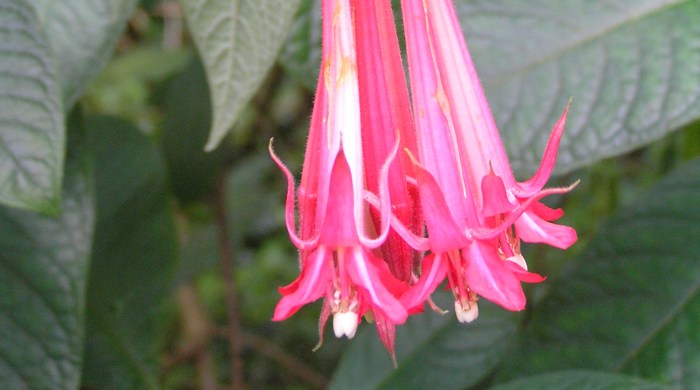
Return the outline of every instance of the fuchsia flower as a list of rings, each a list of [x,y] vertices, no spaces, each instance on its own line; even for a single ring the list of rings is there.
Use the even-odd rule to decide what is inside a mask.
[[[301,273],[295,281],[279,290],[283,296],[275,309],[273,321],[285,320],[306,304],[325,296],[319,324],[322,341],[324,324],[332,314],[334,335],[353,337],[362,316],[375,320],[380,339],[393,356],[395,325],[403,323],[409,314],[421,311],[430,294],[446,278],[455,299],[456,316],[460,322],[470,322],[478,316],[477,300],[480,295],[510,310],[522,310],[526,304],[521,282],[537,283],[545,278],[529,271],[520,250],[520,240],[567,248],[577,240],[575,229],[553,223],[564,212],[551,209],[538,201],[546,195],[566,193],[574,187],[543,189],[553,169],[567,109],[553,128],[540,167],[532,178],[522,183],[515,180],[450,0],[401,0],[413,104],[411,112],[390,2],[386,0],[322,0],[322,62],[298,197],[299,229],[295,223],[295,198],[294,177],[269,147],[272,157],[287,177],[286,224],[291,240],[300,252]],[[427,226],[428,238],[422,235]]]
[[[389,234],[391,208],[389,195],[412,202],[406,188],[400,164],[392,163],[397,153],[398,137],[394,131],[376,126],[361,126],[361,106],[369,112],[363,118],[382,120],[389,126],[411,124],[410,110],[403,110],[404,114],[380,113],[372,114],[370,108],[393,110],[385,100],[387,91],[396,81],[386,81],[383,73],[374,78],[358,78],[358,58],[355,30],[378,31],[377,18],[386,18],[386,7],[381,7],[379,17],[370,6],[372,2],[357,1],[354,6],[367,17],[357,18],[351,0],[323,0],[323,57],[301,182],[298,192],[300,220],[299,235],[296,231],[294,180],[291,174],[270,149],[270,153],[287,177],[288,185],[286,208],[286,222],[290,237],[300,251],[301,274],[293,283],[280,289],[283,296],[275,309],[273,320],[285,320],[305,304],[326,297],[320,323],[321,334],[326,321],[332,313],[335,336],[353,338],[361,316],[371,313],[376,322],[381,339],[393,354],[394,325],[404,323],[408,314],[398,297],[408,288],[408,284],[395,278],[384,260],[377,255]],[[367,230],[372,223],[364,198],[365,182],[370,182],[379,196],[379,210],[375,215],[375,228]],[[366,62],[360,67],[366,72],[379,67],[372,57],[381,58],[381,53],[363,53],[358,56]],[[371,36],[364,34],[362,50],[373,50]],[[365,155],[363,146],[371,145],[373,149]],[[403,223],[416,218],[409,214]],[[381,31],[396,33],[384,26]],[[382,85],[377,88],[377,77],[381,79]],[[370,237],[374,230],[378,232],[375,238]]]
[[[398,41],[390,1],[379,1],[353,0],[352,5],[355,16],[360,107],[364,159],[367,191],[372,194],[381,192],[379,186],[381,167],[397,143],[404,149],[417,152],[416,137]],[[417,189],[406,182],[406,176],[414,175],[413,164],[406,153],[402,153],[390,164],[388,172],[388,185],[393,216],[414,234],[423,234],[423,224]],[[422,253],[415,250],[392,228],[379,252],[396,279],[406,283],[412,282],[415,268],[420,266]],[[380,338],[393,357],[395,324],[375,315],[374,319]],[[376,209],[369,208],[376,230],[381,226],[379,214]]]
[[[552,171],[565,121],[566,110],[553,129],[540,167],[531,180],[519,183],[515,180],[450,0],[402,0],[402,6],[420,162],[416,162],[417,176],[428,232],[431,253],[424,261],[422,278],[402,300],[408,308],[421,304],[446,275],[454,295],[457,318],[462,322],[469,322],[478,316],[477,296],[482,296],[510,310],[521,310],[526,306],[521,282],[539,282],[545,278],[527,271],[527,266],[520,252],[520,240],[545,243],[561,248],[568,248],[577,238],[574,229],[549,222],[562,215],[561,210],[552,210],[537,201],[548,194],[568,192],[571,188],[542,190]]]

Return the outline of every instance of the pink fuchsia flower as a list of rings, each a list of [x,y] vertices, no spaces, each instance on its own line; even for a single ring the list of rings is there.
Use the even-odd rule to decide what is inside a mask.
[[[354,30],[363,27],[358,19],[354,19],[350,0],[322,0],[323,26],[322,62],[301,180],[298,192],[300,223],[298,235],[295,224],[295,201],[294,178],[270,148],[270,153],[287,177],[286,225],[291,239],[300,251],[301,274],[293,283],[280,289],[282,297],[275,309],[273,320],[278,321],[288,318],[302,306],[322,297],[326,297],[320,320],[321,337],[326,320],[332,315],[335,336],[353,338],[361,317],[369,312],[380,321],[393,325],[404,323],[408,314],[398,298],[408,286],[395,279],[385,262],[374,254],[388,236],[390,212],[388,180],[392,162],[397,152],[397,143],[388,151],[381,166],[373,165],[366,167],[363,162],[363,138],[371,136],[361,130],[360,102],[357,57]],[[363,199],[365,191],[365,172],[367,168],[378,169],[379,173],[372,173],[377,179],[379,202],[378,224],[376,237],[370,237],[367,207]]]
[[[520,183],[515,180],[498,132],[466,45],[451,0],[402,0],[402,6],[420,162],[416,163],[417,175],[432,253],[425,258],[421,279],[403,299],[408,307],[419,304],[446,277],[455,297],[455,307],[459,321],[469,322],[478,316],[477,296],[482,296],[510,310],[522,310],[526,304],[521,282],[538,282],[544,280],[541,276],[527,271],[527,266],[520,252],[520,239],[529,242],[541,242],[565,249],[577,240],[573,228],[552,224],[563,212],[550,209],[537,201],[548,194],[568,192],[570,188],[543,189],[553,169],[559,142],[564,126],[566,110],[552,131],[540,168],[530,180]]]
[[[417,153],[416,138],[409,98],[393,15],[390,1],[352,0],[352,5],[355,17],[360,108],[366,188],[372,195],[379,192],[381,167],[391,154],[392,150],[397,143],[404,149]],[[403,153],[389,165],[388,184],[391,201],[392,215],[415,234],[422,234],[423,224],[416,185],[407,184],[406,176],[414,176],[414,167],[407,154]],[[420,266],[422,252],[416,251],[392,228],[379,252],[394,276],[405,283],[411,283],[415,278],[414,269]],[[374,318],[380,339],[393,356],[394,346],[395,325],[375,313]],[[373,225],[378,230],[381,225],[378,209],[370,208]]]

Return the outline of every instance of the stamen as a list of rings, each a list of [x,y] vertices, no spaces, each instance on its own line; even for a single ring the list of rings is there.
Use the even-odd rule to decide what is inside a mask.
[[[455,301],[455,313],[457,318],[460,323],[470,323],[478,318],[479,312],[478,305],[476,301],[468,301],[464,300],[463,302]]]
[[[447,253],[451,263],[452,263],[452,267],[455,272],[455,276],[457,279],[457,284],[452,286],[457,290],[456,293],[458,297],[465,297],[467,294],[467,290],[465,278],[465,273],[466,271],[461,257],[462,255],[460,250],[453,250]]]
[[[339,338],[347,335],[348,339],[352,339],[356,333],[358,324],[358,317],[357,313],[353,311],[347,312],[338,312],[334,314],[333,321],[333,327],[335,336]]]

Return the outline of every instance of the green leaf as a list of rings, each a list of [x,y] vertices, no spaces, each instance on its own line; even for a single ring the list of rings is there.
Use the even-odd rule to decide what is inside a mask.
[[[696,331],[700,325],[700,239],[700,196],[700,160],[694,160],[661,181],[635,204],[621,212],[606,226],[569,270],[558,280],[552,283],[549,294],[535,309],[535,313],[522,339],[518,354],[509,359],[510,365],[502,373],[504,377],[513,377],[522,373],[533,373],[562,368],[588,368],[630,373],[668,383],[686,389],[700,388],[700,334]]]
[[[397,327],[396,347],[398,368],[394,368],[391,360],[383,345],[379,341],[373,325],[364,323],[360,332],[341,361],[331,384],[332,389],[382,388],[387,389],[421,388],[460,389],[476,384],[495,369],[500,361],[501,357],[512,341],[516,331],[516,315],[483,301],[480,305],[481,313],[479,319],[471,324],[465,325],[458,322],[452,313],[441,316],[430,311],[421,315],[412,316],[405,325]]]
[[[175,271],[175,242],[173,222],[169,213],[164,164],[155,146],[131,124],[111,118],[99,117],[86,121],[91,137],[91,145],[95,155],[97,218],[92,264],[89,278],[86,346],[83,385],[92,388],[145,389],[158,387],[158,343],[162,330],[157,317],[164,299],[168,294]]]
[[[83,346],[85,291],[94,223],[93,186],[90,167],[86,162],[80,138],[72,130],[64,180],[60,216],[51,217],[28,211],[0,207],[0,298],[0,389],[73,389],[79,386]]]
[[[111,56],[116,43],[138,1],[134,0],[26,0],[34,7],[51,46],[57,66],[58,79],[61,85],[66,108],[70,107],[82,94],[88,82],[99,73]]]
[[[587,165],[606,157],[618,155],[651,142],[676,129],[700,118],[700,49],[700,3],[694,0],[628,0],[609,2],[535,0],[526,2],[514,0],[458,2],[460,19],[478,70],[514,167],[519,172],[534,172],[540,161],[548,133],[562,112],[568,100],[573,99],[557,165],[558,172],[563,172]]]
[[[630,377],[617,374],[606,373],[590,371],[570,370],[544,374],[528,377],[497,386],[492,388],[492,390],[529,390],[533,389],[564,390],[574,389],[581,390],[662,390],[668,388],[660,384],[645,381],[639,378]]]
[[[211,124],[211,107],[205,74],[200,61],[194,61],[167,87],[164,111],[165,115],[162,133],[162,148],[166,159],[171,187],[181,201],[186,202],[201,200],[210,195],[223,170],[228,149],[220,148],[208,154],[203,150]]]
[[[33,10],[22,0],[2,0],[0,7],[0,129],[0,203],[11,206],[51,213],[57,213],[59,207],[65,143],[65,127],[59,87],[55,80],[54,66],[48,44],[39,26]]]
[[[209,151],[215,149],[233,125],[244,107],[259,87],[268,71],[273,64],[291,23],[300,0],[181,0],[188,25],[205,67],[213,105],[213,122],[211,132],[206,147]]]

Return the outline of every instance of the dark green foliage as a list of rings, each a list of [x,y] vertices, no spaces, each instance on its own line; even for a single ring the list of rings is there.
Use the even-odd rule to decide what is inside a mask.
[[[528,287],[529,305],[525,313],[511,313],[484,302],[478,322],[465,326],[431,311],[412,317],[397,333],[397,369],[378,339],[373,325],[364,322],[355,340],[335,340],[328,331],[323,348],[314,354],[320,303],[309,305],[281,324],[269,321],[280,294],[275,290],[298,277],[298,254],[288,239],[283,220],[286,182],[266,153],[271,136],[278,153],[298,179],[320,58],[320,0],[147,0],[0,0],[0,388],[103,389],[200,388],[204,377],[222,386],[230,384],[227,285],[235,287],[244,381],[251,388],[339,388],[649,389],[700,388],[700,256],[700,71],[700,3],[694,0],[662,1],[455,0],[464,31],[516,174],[523,179],[536,170],[549,131],[569,99],[573,100],[552,187],[583,181],[573,193],[546,201],[567,211],[564,222],[577,228],[581,240],[567,252],[532,245],[524,249],[532,270],[549,276],[547,282]],[[233,277],[222,278],[222,248],[229,248]],[[452,308],[448,294],[436,293],[439,305]],[[193,319],[205,325],[194,336],[188,327]],[[183,303],[182,291],[194,292],[195,302]]]

